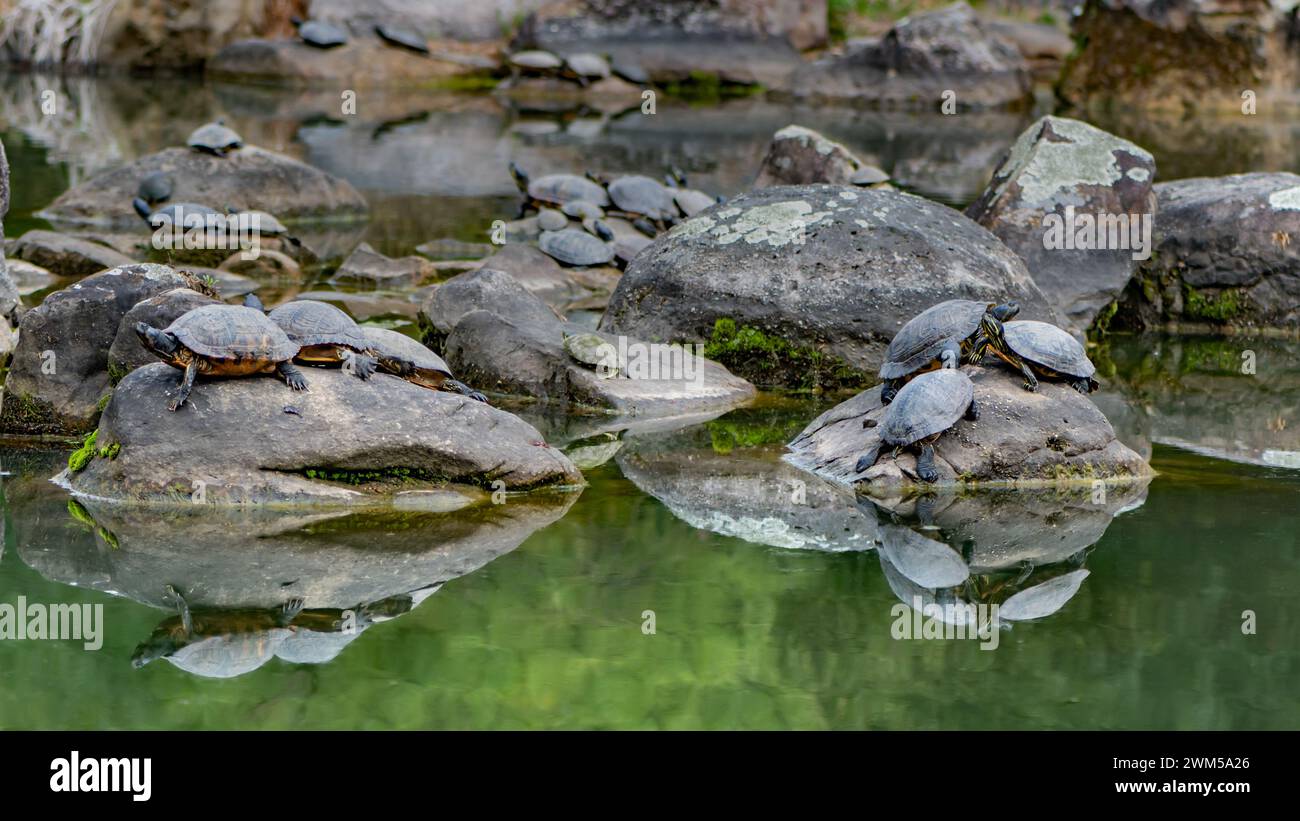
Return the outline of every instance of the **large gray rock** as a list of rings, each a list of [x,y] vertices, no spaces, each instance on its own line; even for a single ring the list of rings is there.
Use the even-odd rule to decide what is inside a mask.
[[[108,352],[117,334],[122,318],[136,303],[165,291],[194,285],[193,280],[166,266],[144,263],[122,266],[86,278],[48,296],[41,305],[25,313],[20,326],[19,341],[6,379],[3,402],[0,406],[0,431],[19,434],[70,434],[91,430],[99,413],[99,404],[109,388]]]
[[[828,139],[816,131],[792,124],[775,133],[752,187],[759,188],[780,185],[795,185],[821,183],[841,185],[856,184],[872,184],[885,181],[888,177],[884,172],[863,162],[844,146]]]
[[[368,210],[364,198],[347,181],[283,155],[250,144],[222,158],[185,148],[169,148],[140,158],[131,163],[100,174],[58,196],[39,216],[58,222],[143,226],[131,203],[141,179],[151,173],[165,170],[175,181],[171,203],[197,203],[222,211],[229,206],[238,210],[263,210],[283,220],[360,217]]]
[[[1253,173],[1214,178],[1194,178],[1155,185],[1160,214],[1155,236],[1156,250],[1151,259],[1144,263],[1121,303],[1111,325],[1128,328],[1221,329],[1235,327],[1281,328],[1293,332],[1300,328],[1300,260],[1289,245],[1300,240],[1300,176],[1288,173]]]
[[[842,55],[825,58],[798,69],[789,80],[790,91],[798,100],[831,101],[872,106],[904,106],[929,109],[939,108],[945,92],[953,91],[957,108],[982,108],[1025,104],[1031,96],[1032,82],[1027,64],[1017,48],[987,27],[964,1],[941,9],[906,17],[880,39],[857,44]]]
[[[1134,144],[1080,121],[1049,116],[1036,121],[1017,139],[981,197],[966,210],[966,214],[990,230],[1022,258],[1035,281],[1076,333],[1085,330],[1102,310],[1123,292],[1142,260],[1151,256],[1156,206],[1154,190],[1155,162],[1151,154]],[[1066,233],[1074,238],[1084,216],[1094,224],[1107,226],[1089,244],[1105,247],[1063,248]],[[1060,242],[1047,241],[1049,214],[1057,214]]]
[[[19,291],[9,273],[5,258],[3,236],[3,219],[8,210],[10,194],[9,189],[9,171],[6,154],[2,143],[0,143],[0,316],[4,321],[5,327],[1,330],[7,338],[11,330],[10,326],[15,310],[19,304]]]
[[[981,411],[979,421],[960,420],[953,428],[943,433],[934,445],[939,486],[957,484],[1013,484],[1019,486],[1089,483],[1095,480],[1126,481],[1151,476],[1150,468],[1139,456],[1119,441],[1105,416],[1088,399],[1062,383],[1042,381],[1037,392],[1023,391],[1021,378],[1006,368],[967,368],[974,383],[974,397]],[[879,389],[873,387],[823,413],[788,445],[790,462],[825,478],[845,482],[864,482],[868,493],[888,493],[904,485],[926,485],[916,478],[914,451],[883,448],[877,463],[860,473],[855,470],[857,460],[879,442],[879,425],[863,427],[869,421],[879,422],[885,411],[879,400]]]
[[[432,324],[449,327],[442,353],[458,378],[483,390],[634,415],[674,416],[739,406],[754,398],[754,386],[730,374],[724,367],[681,347],[650,346],[634,338],[609,334],[598,334],[608,346],[612,368],[603,371],[578,361],[565,349],[565,335],[582,331],[557,317],[544,304],[507,275],[484,268],[458,276],[435,291],[426,310]]]
[[[343,46],[326,50],[309,46],[296,39],[244,39],[230,43],[213,56],[205,68],[208,76],[224,80],[303,87],[359,88],[436,86],[442,83],[453,84],[466,76],[484,75],[493,68],[493,62],[484,54],[472,50],[456,49],[449,43],[427,56],[385,44],[370,29]]]
[[[330,281],[366,287],[402,287],[414,285],[433,272],[433,266],[422,257],[414,256],[391,258],[378,253],[369,243],[362,243],[343,261],[334,274]]]
[[[121,445],[115,458],[98,457],[68,479],[74,492],[123,500],[189,504],[198,487],[212,504],[305,504],[387,506],[401,503],[400,492],[425,487],[447,487],[483,499],[485,490],[521,491],[550,486],[581,485],[582,475],[562,453],[547,446],[536,429],[511,414],[463,396],[426,389],[381,373],[364,382],[341,369],[308,369],[309,391],[295,394],[274,376],[199,381],[186,407],[173,413],[166,409],[166,396],[177,387],[181,371],[159,362],[132,372],[119,383],[101,418],[96,441],[97,448]]]
[[[770,188],[745,194],[679,224],[634,258],[611,298],[601,329],[658,342],[713,342],[717,358],[738,374],[758,383],[790,387],[861,385],[874,383],[887,343],[905,322],[930,305],[949,298],[1021,302],[1021,317],[1051,320],[1056,315],[1018,257],[982,227],[950,208],[907,194],[892,191],[820,185]],[[751,344],[744,327],[755,329],[769,339]]]
[[[205,305],[217,304],[219,300],[185,287],[172,289],[140,301],[124,314],[115,337],[108,351],[107,368],[110,384],[115,384],[132,370],[159,361],[157,356],[143,347],[135,330],[136,323],[143,322],[155,328],[166,328],[174,321],[189,311]]]
[[[576,282],[558,262],[534,246],[519,242],[511,242],[501,247],[491,256],[484,261],[484,266],[510,274],[530,292],[549,305],[559,308],[591,294],[588,289]]]
[[[41,267],[61,277],[81,278],[111,268],[131,264],[134,260],[114,249],[94,242],[47,230],[30,230],[15,240],[10,250],[11,255]]]

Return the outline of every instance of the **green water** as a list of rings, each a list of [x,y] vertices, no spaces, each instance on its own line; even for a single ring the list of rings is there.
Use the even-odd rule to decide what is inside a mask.
[[[1300,342],[1152,337],[1110,339],[1094,353],[1105,388],[1096,398],[1125,442],[1153,461],[1154,481],[1090,507],[1086,492],[962,497],[937,515],[937,530],[816,481],[780,461],[780,447],[827,405],[776,399],[682,430],[625,434],[614,458],[586,472],[590,485],[575,496],[514,500],[487,512],[314,520],[249,514],[122,512],[88,504],[72,515],[65,492],[49,482],[67,453],[3,446],[4,550],[0,557],[0,601],[102,605],[104,646],[92,652],[73,641],[0,641],[0,728],[1179,728],[1300,728],[1293,683],[1300,669],[1298,510],[1300,498]],[[522,115],[485,97],[367,99],[357,123],[323,119],[312,95],[188,86],[165,117],[157,96],[116,81],[68,81],[74,115],[59,129],[30,115],[35,80],[0,77],[0,131],[14,167],[14,208],[4,227],[10,237],[44,223],[33,214],[73,181],[182,138],[195,123],[222,114],[247,137],[348,177],[372,202],[372,220],[341,246],[365,239],[394,255],[441,235],[471,240],[514,203],[504,162],[513,155],[532,167],[654,172],[680,164],[702,189],[726,195],[745,188],[771,132],[794,120],[823,130],[894,173],[910,189],[953,204],[970,200],[1029,115],[973,115],[952,126],[937,116],[808,110],[748,99],[707,107],[661,106],[661,118]],[[1086,569],[1081,585],[1048,615],[999,630],[996,650],[972,640],[897,640],[891,634],[904,585],[875,543],[886,532],[945,540],[977,570],[971,578],[995,600]],[[1121,133],[1150,134],[1161,168],[1195,169],[1212,156],[1215,173],[1293,166],[1292,124],[1262,121],[1162,145],[1154,123],[1113,124]],[[202,659],[132,666],[132,657],[177,611],[165,587],[180,587],[225,644]],[[297,594],[307,601],[292,639],[276,621],[280,605]],[[1267,131],[1267,151],[1241,155],[1214,148],[1253,137],[1242,128]],[[334,621],[352,606],[377,617],[357,633],[341,635]],[[576,438],[552,417],[533,419],[557,447]],[[1247,348],[1257,354],[1258,374],[1242,375],[1237,366]]]

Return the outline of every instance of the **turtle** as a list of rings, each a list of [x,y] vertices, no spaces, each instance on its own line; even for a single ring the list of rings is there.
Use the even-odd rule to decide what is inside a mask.
[[[305,21],[296,17],[292,17],[291,22],[297,28],[298,34],[304,43],[315,48],[328,49],[345,45],[349,39],[346,31],[335,25],[321,21],[311,20]]]
[[[233,220],[247,220],[251,230],[259,236],[274,237],[282,237],[294,246],[300,246],[302,241],[289,234],[289,229],[273,215],[267,212],[253,209],[242,211],[238,211],[232,207],[227,207],[227,215]]]
[[[426,38],[413,31],[386,24],[377,24],[374,28],[375,33],[384,41],[392,45],[418,53],[428,55],[430,51]]]
[[[721,198],[713,197],[703,192],[694,189],[684,188],[676,188],[671,190],[674,202],[684,216],[691,217],[721,202]]]
[[[1099,384],[1095,378],[1096,368],[1086,354],[1084,347],[1067,332],[1049,323],[1029,320],[1004,323],[1003,330],[1006,348],[1021,361],[1018,365],[995,348],[995,355],[1017,368],[1026,377],[1026,385],[1037,384],[1036,376],[1067,381],[1075,390],[1085,395],[1098,389]]]
[[[224,225],[224,215],[212,208],[194,203],[172,203],[154,211],[143,198],[137,197],[132,202],[134,210],[151,228],[156,229],[169,224],[173,227],[184,227],[188,224],[193,224],[195,216],[204,221],[215,219]]]
[[[141,179],[137,191],[137,198],[142,200],[151,206],[169,199],[173,193],[174,185],[172,177],[164,172],[158,171],[147,175]]]
[[[617,376],[619,372],[618,361],[618,352],[613,343],[595,333],[588,332],[571,334],[562,332],[563,340],[562,345],[566,353],[575,361],[596,370],[607,378]]]
[[[583,227],[590,233],[607,243],[614,242],[616,238],[612,229],[607,223],[600,219],[589,219],[583,221]]]
[[[184,371],[178,392],[168,406],[171,411],[177,410],[186,402],[198,376],[235,377],[275,372],[294,391],[308,390],[306,378],[291,362],[300,349],[282,329],[260,312],[247,307],[217,304],[202,306],[188,311],[163,330],[139,321],[134,327],[143,347],[174,367]]]
[[[277,307],[268,314],[269,318],[285,332],[290,340],[301,348],[295,357],[298,362],[322,366],[340,365],[362,380],[368,380],[378,367],[377,354],[372,344],[352,318],[335,306],[316,300],[296,300]]]
[[[165,620],[135,650],[130,661],[136,670],[159,658],[165,658],[174,665],[197,675],[218,678],[231,678],[258,668],[273,656],[276,645],[294,632],[292,625],[302,612],[305,603],[300,597],[289,598],[278,609],[192,610],[182,594],[172,585],[166,585],[166,592],[176,601],[177,615]]]
[[[562,230],[568,227],[568,218],[561,212],[549,207],[544,207],[539,210],[537,215],[539,227],[545,231],[557,231]]]
[[[582,200],[571,200],[562,204],[560,209],[565,215],[579,220],[600,219],[605,216],[604,209],[596,204]]]
[[[516,163],[510,162],[509,168],[511,175],[520,189],[528,198],[524,204],[525,208],[530,205],[539,208],[543,205],[555,205],[562,206],[568,202],[578,200],[589,203],[602,208],[609,205],[610,199],[605,189],[598,184],[587,178],[571,174],[551,174],[532,180]]]
[[[559,231],[543,231],[538,240],[538,247],[545,253],[563,264],[580,267],[606,264],[614,258],[613,248],[607,243],[583,230],[567,228]]]
[[[242,137],[237,133],[225,125],[221,118],[201,126],[191,132],[187,140],[188,147],[198,151],[224,157],[232,151],[241,148],[243,144]]]
[[[918,445],[917,474],[923,481],[934,483],[939,476],[934,463],[933,443],[962,417],[974,421],[979,418],[979,410],[973,395],[973,383],[964,371],[946,368],[920,374],[902,387],[886,410],[877,428],[879,441],[856,462],[855,471],[861,473],[875,464],[883,446],[891,446],[897,449]]]
[[[414,339],[398,332],[378,327],[361,327],[362,332],[377,353],[380,368],[386,372],[394,374],[422,387],[459,393],[484,403],[488,402],[486,396],[455,379],[445,361],[430,349]]]
[[[527,50],[511,54],[507,59],[514,77],[520,74],[545,76],[558,74],[564,66],[564,61],[553,53],[541,50]]]
[[[611,71],[610,66],[603,56],[592,53],[570,54],[564,58],[564,70],[585,87],[589,82],[609,78]]]
[[[866,187],[889,181],[889,176],[882,170],[874,166],[867,165],[863,165],[856,170],[851,176],[849,181],[851,185]]]
[[[672,191],[656,180],[640,175],[627,175],[610,182],[607,188],[609,198],[615,207],[627,215],[640,216],[660,225],[669,225],[676,221],[678,214],[677,206]]]
[[[1013,301],[998,305],[968,300],[954,299],[933,305],[908,321],[889,344],[879,374],[884,381],[881,391],[881,402],[888,405],[903,384],[918,373],[937,368],[956,368],[964,357],[967,363],[979,362],[974,352],[977,345],[1002,348],[1002,323],[1014,317],[1019,312],[1019,304]],[[987,334],[981,334],[987,324]]]

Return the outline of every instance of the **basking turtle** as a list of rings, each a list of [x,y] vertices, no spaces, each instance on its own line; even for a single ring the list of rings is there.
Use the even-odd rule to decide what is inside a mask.
[[[317,48],[328,49],[344,45],[348,42],[348,35],[342,28],[322,21],[304,21],[294,16],[291,21],[298,31],[299,36],[305,44]]]
[[[151,206],[170,199],[174,186],[172,177],[165,172],[157,171],[146,176],[140,181],[137,191],[137,198]]]
[[[362,380],[369,379],[378,367],[377,354],[372,344],[352,318],[333,305],[316,300],[296,300],[277,307],[268,314],[269,318],[285,332],[290,340],[301,348],[295,357],[298,362],[322,366],[341,365]]]
[[[560,209],[566,216],[585,221],[589,219],[602,219],[605,215],[604,209],[593,203],[582,200],[572,200],[562,204]]]
[[[362,327],[362,332],[377,352],[380,368],[423,387],[459,393],[481,402],[488,403],[486,396],[453,378],[450,369],[442,358],[421,343],[403,334],[391,330],[374,327]]]
[[[552,208],[546,207],[540,209],[537,215],[538,225],[543,231],[557,231],[565,229],[569,225],[568,218],[562,213]]]
[[[517,76],[521,74],[539,76],[553,76],[559,74],[564,65],[564,61],[555,54],[540,50],[526,50],[509,55],[508,60],[513,76]]]
[[[425,55],[429,54],[430,50],[426,39],[417,33],[407,29],[385,24],[377,24],[374,29],[376,34],[384,41],[392,45]]]
[[[259,210],[238,211],[232,207],[227,207],[227,214],[234,220],[246,220],[254,232],[260,236],[273,237],[282,237],[296,247],[301,245],[301,241],[288,233],[289,229],[273,215],[267,212]]]
[[[203,125],[193,131],[189,136],[187,142],[189,147],[198,151],[224,157],[232,151],[241,148],[243,144],[242,137],[237,133],[223,124],[223,119],[219,119],[214,122]]]
[[[547,175],[533,180],[512,161],[509,166],[510,172],[518,187],[528,198],[524,205],[540,208],[544,205],[562,206],[571,201],[583,201],[602,208],[610,203],[608,194],[601,186],[587,178],[570,174],[557,174]]]
[[[564,70],[584,86],[591,82],[609,78],[611,71],[609,63],[600,55],[592,53],[581,53],[567,56],[564,61]]]
[[[588,332],[571,334],[563,333],[563,348],[570,357],[580,364],[599,371],[601,375],[609,378],[619,375],[618,352],[612,343],[597,334]]]
[[[879,375],[885,381],[881,391],[881,403],[889,404],[901,386],[916,374],[937,368],[957,368],[964,356],[967,363],[977,362],[976,347],[980,348],[978,356],[982,358],[984,346],[1005,349],[1001,323],[1014,317],[1020,309],[1016,302],[995,305],[969,300],[948,300],[930,307],[907,322],[889,344]]]
[[[1067,381],[1076,390],[1085,395],[1099,388],[1099,384],[1094,377],[1096,367],[1087,356],[1083,346],[1067,332],[1051,324],[1032,320],[1005,322],[1003,329],[1006,346],[1020,361],[1019,365],[995,348],[994,353],[1026,376],[1026,388],[1037,384],[1036,376]]]
[[[173,203],[155,210],[142,198],[136,197],[132,203],[134,210],[151,228],[156,229],[168,225],[182,228],[194,224],[196,219],[205,222],[212,221],[220,226],[224,226],[224,215],[214,209],[194,203]]]
[[[654,179],[640,175],[627,175],[610,182],[607,189],[609,198],[615,207],[630,217],[642,216],[658,225],[669,225],[676,221],[678,213],[673,191]]]
[[[966,373],[953,369],[942,369],[921,374],[903,386],[887,409],[877,429],[880,438],[876,445],[858,460],[854,469],[860,473],[875,465],[882,447],[889,446],[900,449],[918,444],[917,475],[926,482],[936,482],[939,476],[934,463],[933,443],[947,430],[963,417],[973,421],[978,419],[979,411],[973,396],[973,385]]]
[[[673,188],[672,192],[673,200],[684,216],[691,217],[721,202],[721,198],[716,198],[695,189],[681,188]]]
[[[169,405],[169,410],[175,411],[185,403],[198,376],[235,377],[274,372],[294,390],[307,390],[307,383],[303,375],[291,362],[300,349],[282,329],[260,312],[246,307],[219,304],[202,306],[185,313],[162,331],[139,321],[135,330],[143,346],[167,363],[184,371],[179,390]]]
[[[608,243],[582,230],[569,228],[558,231],[545,231],[539,236],[538,247],[545,253],[563,264],[580,267],[606,264],[614,258],[614,250]]]

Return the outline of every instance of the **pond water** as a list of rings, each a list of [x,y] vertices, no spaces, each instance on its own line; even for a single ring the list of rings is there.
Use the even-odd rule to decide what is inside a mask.
[[[67,450],[2,446],[4,521],[0,601],[102,605],[103,647],[89,652],[77,641],[0,640],[0,728],[1298,728],[1300,544],[1300,343],[1283,340],[1113,336],[1093,350],[1105,389],[1096,398],[1125,442],[1150,459],[1158,474],[1146,487],[1030,493],[989,492],[876,503],[797,471],[780,460],[781,446],[828,404],[765,395],[755,406],[691,425],[612,426],[520,409],[556,445],[584,458],[589,485],[580,494],[534,495],[472,514],[357,515],[131,510],[77,503],[48,480],[66,462]],[[250,141],[292,154],[351,180],[372,202],[372,220],[333,239],[344,251],[362,238],[393,255],[440,236],[473,241],[517,204],[505,164],[513,157],[526,167],[656,173],[677,164],[708,192],[728,195],[746,187],[772,131],[796,121],[842,140],[916,192],[957,205],[972,199],[1031,114],[925,115],[794,108],[751,99],[660,106],[658,114],[518,112],[486,95],[362,95],[356,121],[332,116],[329,96],[225,86],[0,77],[0,129],[13,169],[13,209],[4,226],[10,238],[42,222],[34,213],[75,180],[182,139],[193,124],[221,114]],[[1164,177],[1297,168],[1295,125],[1263,120],[1185,131],[1175,122],[1100,123],[1153,149]],[[1008,617],[993,639],[898,639],[898,605],[913,598],[1001,604]],[[180,647],[168,585],[188,591],[201,641]],[[41,83],[58,83],[70,106],[50,122],[38,115]],[[282,609],[296,595],[307,599],[301,614]],[[1256,373],[1240,372],[1248,350]]]

